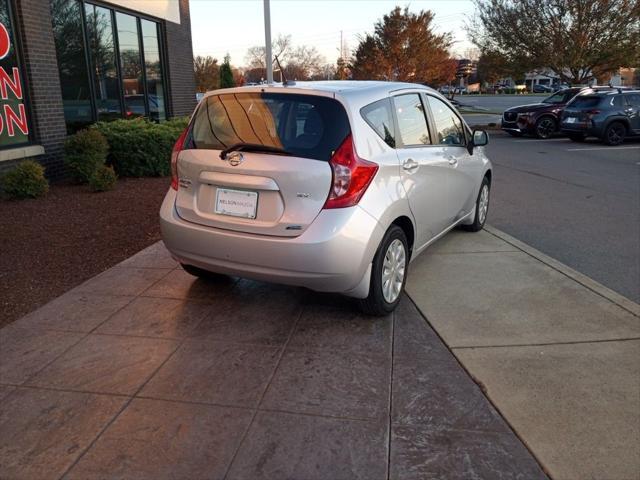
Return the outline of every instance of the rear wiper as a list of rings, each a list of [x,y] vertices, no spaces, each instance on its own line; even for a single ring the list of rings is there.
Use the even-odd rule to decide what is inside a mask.
[[[290,153],[282,148],[259,144],[245,143],[237,143],[221,151],[219,155],[222,160],[225,160],[228,154],[234,151],[244,151],[261,152],[276,153],[288,155],[292,155]]]

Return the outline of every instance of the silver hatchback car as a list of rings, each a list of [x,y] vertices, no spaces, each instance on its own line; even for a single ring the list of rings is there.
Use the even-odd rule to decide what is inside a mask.
[[[198,105],[185,132],[176,143],[172,156],[172,183],[160,211],[162,236],[167,247],[188,273],[203,277],[225,274],[305,287],[318,291],[337,292],[360,299],[363,311],[380,315],[390,313],[397,305],[407,277],[408,263],[443,234],[459,224],[474,232],[482,228],[487,216],[492,175],[491,165],[482,147],[489,139],[484,131],[472,131],[441,94],[417,84],[360,81],[328,81],[287,85],[242,87],[209,92]]]

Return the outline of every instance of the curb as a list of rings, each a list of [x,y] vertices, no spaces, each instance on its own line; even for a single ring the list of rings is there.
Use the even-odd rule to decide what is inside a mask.
[[[587,276],[556,260],[550,257],[536,249],[500,230],[489,225],[485,225],[484,229],[489,233],[506,242],[568,277],[637,317],[640,318],[640,305],[624,296],[615,292]]]

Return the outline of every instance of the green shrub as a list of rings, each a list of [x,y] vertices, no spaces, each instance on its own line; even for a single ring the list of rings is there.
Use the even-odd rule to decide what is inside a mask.
[[[139,118],[131,120],[118,120],[110,122],[100,122],[93,127],[101,132],[106,138],[109,146],[109,161],[120,176],[138,177],[147,176],[166,176],[170,174],[170,156],[174,144],[186,126],[189,119],[180,118],[160,123],[156,123]]]
[[[47,193],[49,188],[49,184],[44,175],[44,168],[37,162],[31,160],[27,160],[20,163],[14,168],[3,174],[0,180],[0,184],[5,195],[13,199],[32,198],[39,197]]]
[[[113,167],[102,165],[95,170],[89,179],[89,186],[92,191],[97,192],[107,191],[113,189],[117,181],[117,177]]]
[[[73,179],[80,183],[86,183],[94,172],[100,167],[104,165],[107,157],[109,147],[106,138],[97,130],[91,129],[77,131],[74,135],[69,136],[65,142],[65,163]]]

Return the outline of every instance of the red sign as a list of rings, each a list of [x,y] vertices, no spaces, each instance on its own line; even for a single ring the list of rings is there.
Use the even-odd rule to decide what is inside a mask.
[[[23,93],[19,69],[15,66],[9,67],[0,66],[0,100],[2,104],[0,108],[0,136],[4,133],[9,137],[15,137],[19,132],[23,135],[28,135],[29,131],[25,106],[23,102]],[[11,45],[9,33],[4,25],[0,22],[0,60],[4,59],[9,53]]]
[[[9,34],[5,26],[0,22],[0,60],[4,59],[8,54],[10,50],[10,39]]]

